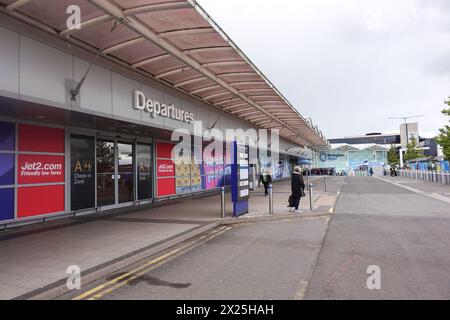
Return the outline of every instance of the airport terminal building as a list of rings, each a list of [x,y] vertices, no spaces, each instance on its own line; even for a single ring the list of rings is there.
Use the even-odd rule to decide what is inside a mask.
[[[174,130],[182,128],[195,135],[206,130],[255,129],[279,130],[279,161],[272,161],[270,150],[260,151],[249,161],[256,175],[261,168],[270,168],[274,179],[289,177],[293,166],[297,164],[300,155],[312,158],[312,147],[326,145],[326,140],[320,131],[298,112],[194,1],[66,0],[54,1],[50,7],[45,0],[18,1],[0,0],[0,228],[76,214],[86,214],[132,206],[136,207],[200,192],[208,192],[229,184],[230,169],[224,155],[216,155],[219,160],[175,164],[172,157],[174,145],[171,136]],[[72,4],[81,12],[80,28],[67,28]],[[203,125],[199,131],[195,127],[199,121]],[[224,145],[232,142],[223,138]],[[204,141],[200,148],[207,148]]]

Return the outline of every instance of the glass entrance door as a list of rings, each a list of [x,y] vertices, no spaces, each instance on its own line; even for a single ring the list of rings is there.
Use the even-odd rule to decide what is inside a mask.
[[[135,186],[134,173],[135,153],[133,143],[104,139],[97,139],[96,149],[97,159],[97,206],[114,206],[135,201]]]
[[[98,139],[96,144],[97,182],[97,206],[104,206],[111,205],[115,204],[115,157],[115,145],[114,141],[106,140],[102,140]]]
[[[131,202],[134,201],[134,149],[133,144],[129,143],[117,142],[117,148],[118,152],[117,154],[118,176],[118,202],[121,203]]]

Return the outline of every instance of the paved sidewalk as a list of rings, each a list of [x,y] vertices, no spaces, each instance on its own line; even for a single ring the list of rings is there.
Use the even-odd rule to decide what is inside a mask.
[[[165,243],[169,243],[185,236],[188,237],[207,228],[216,226],[220,218],[220,194],[202,198],[186,198],[182,200],[128,213],[116,214],[106,214],[73,218],[50,222],[43,224],[5,230],[0,232],[0,299],[10,299],[18,297],[29,298],[42,288],[47,288],[58,282],[60,287],[67,277],[66,272],[68,265],[78,265],[87,274],[133,255],[144,254],[149,250],[156,250]],[[289,214],[286,206],[291,182],[274,183],[274,210],[276,215]],[[268,216],[268,197],[264,197],[262,190],[252,193],[250,204],[250,213],[245,218]],[[334,204],[336,192],[325,193],[313,191],[314,213],[327,213]],[[226,194],[226,209],[227,217],[231,218],[232,210],[230,194]],[[303,199],[302,205],[303,211],[309,211],[309,203]]]
[[[445,202],[450,203],[450,186],[440,183],[430,182],[412,179],[404,177],[398,177],[384,176],[379,178],[383,180],[394,184],[398,186],[408,190],[416,193],[425,195]]]
[[[402,184],[409,185],[424,192],[435,193],[439,193],[445,195],[450,196],[450,185],[447,185],[440,183],[423,181],[419,180],[412,179],[404,177],[399,177],[383,176],[382,178],[389,181]]]

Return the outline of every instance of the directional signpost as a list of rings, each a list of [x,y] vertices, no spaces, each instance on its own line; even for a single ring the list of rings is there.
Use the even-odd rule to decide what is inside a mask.
[[[249,212],[249,206],[248,202],[250,194],[249,185],[249,148],[245,144],[241,144],[237,142],[233,142],[233,155],[234,157],[232,167],[232,191],[233,211],[233,215],[236,217],[245,214]]]

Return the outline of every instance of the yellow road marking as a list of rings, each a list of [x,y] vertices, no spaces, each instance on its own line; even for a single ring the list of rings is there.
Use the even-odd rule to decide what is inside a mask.
[[[90,298],[87,300],[95,300],[101,298],[105,295],[123,286],[133,280],[147,273],[152,270],[153,270],[169,261],[170,260],[164,260],[142,271],[123,281],[119,283],[114,286],[110,287]],[[196,241],[197,242],[193,243],[192,248],[199,245],[204,243],[216,237],[232,228],[233,227],[228,227],[224,230],[219,231],[221,232],[216,232],[208,236],[205,239]],[[171,258],[176,258],[184,252],[178,252],[178,254],[176,254]]]
[[[215,237],[232,228],[232,227],[223,226],[218,229],[212,232],[186,244],[163,255],[153,260],[152,260],[137,268],[113,279],[86,292],[72,299],[75,300],[81,300],[86,298],[92,295],[95,295],[94,298],[98,296],[100,297],[105,294],[114,290],[134,279],[139,276],[148,272],[152,269],[158,267],[166,262],[164,260],[181,252],[191,246],[197,245],[205,242],[210,240]],[[130,278],[126,280],[121,282],[117,285],[112,287],[113,289],[108,291],[108,289],[101,293],[95,294],[111,285],[113,285],[129,276]],[[92,297],[88,299],[92,301]],[[145,269],[150,266],[150,269]],[[144,271],[140,271],[144,269]]]

